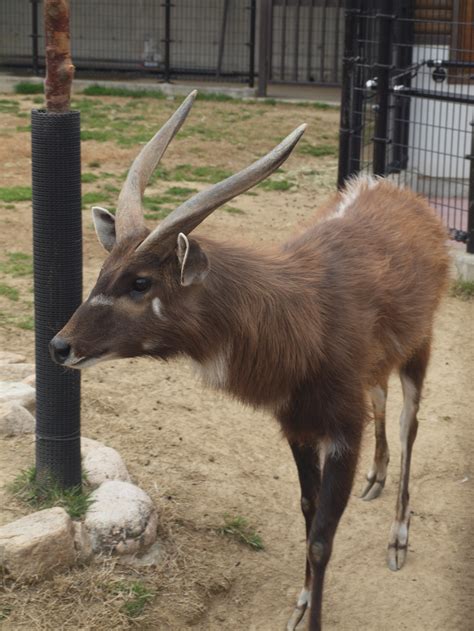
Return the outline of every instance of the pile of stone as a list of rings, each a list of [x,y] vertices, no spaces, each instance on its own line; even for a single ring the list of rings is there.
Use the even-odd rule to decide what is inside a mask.
[[[88,484],[94,488],[90,498],[91,503],[82,521],[73,521],[63,508],[56,507],[35,512],[0,528],[0,571],[14,579],[31,579],[45,576],[54,571],[93,560],[96,554],[119,554],[122,561],[136,565],[156,565],[160,558],[160,548],[156,542],[157,514],[151,499],[142,489],[132,483],[128,470],[118,452],[98,441],[82,437],[81,442],[82,464]],[[12,353],[0,352],[0,435],[7,437],[34,432],[35,422],[34,415],[35,407],[34,366],[25,362],[22,356]]]

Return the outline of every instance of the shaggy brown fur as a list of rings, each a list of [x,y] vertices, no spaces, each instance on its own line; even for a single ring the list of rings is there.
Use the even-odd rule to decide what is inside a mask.
[[[175,252],[157,256],[153,248],[135,251],[144,234],[117,244],[105,264],[92,294],[58,335],[68,343],[77,358],[150,355],[164,359],[183,354],[194,360],[206,381],[246,403],[269,408],[278,419],[293,451],[302,487],[302,506],[307,525],[308,549],[306,589],[312,592],[310,629],[319,630],[324,573],[331,551],[334,534],[350,493],[363,425],[368,415],[366,393],[376,386],[385,397],[388,377],[393,370],[400,370],[407,398],[405,420],[407,431],[399,502],[389,564],[396,570],[404,561],[408,528],[408,478],[411,449],[416,431],[416,412],[429,353],[434,314],[448,282],[448,261],[444,229],[427,202],[409,190],[400,190],[387,181],[355,180],[327,206],[317,222],[278,249],[261,252],[200,237],[189,239],[190,258],[183,261]],[[384,401],[377,413],[378,433],[375,471],[368,484],[383,486],[388,455],[384,434]],[[184,267],[192,276],[194,260],[208,273],[202,280],[183,287],[180,281]],[[150,289],[142,295],[132,291],[133,282],[138,276],[151,279]],[[287,628],[294,629],[310,600],[306,595],[298,605]],[[98,295],[105,304],[92,303]]]

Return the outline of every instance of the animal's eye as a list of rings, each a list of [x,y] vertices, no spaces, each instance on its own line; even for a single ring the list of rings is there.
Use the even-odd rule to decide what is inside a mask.
[[[133,281],[132,286],[132,293],[143,293],[147,291],[150,287],[151,285],[151,280],[150,278],[142,277],[138,277]]]

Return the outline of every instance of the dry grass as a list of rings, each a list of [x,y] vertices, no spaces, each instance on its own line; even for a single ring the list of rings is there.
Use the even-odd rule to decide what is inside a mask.
[[[36,584],[5,581],[0,596],[0,620],[2,629],[17,630],[87,629],[101,631],[130,628],[179,631],[194,625],[204,629],[211,604],[230,593],[242,572],[241,562],[256,562],[254,549],[261,541],[241,523],[226,525],[228,537],[218,533],[214,517],[189,517],[189,499],[180,503],[155,494],[160,520],[158,535],[164,553],[159,568],[137,569],[120,565],[116,559],[100,559],[90,566],[79,567]],[[301,122],[309,122],[304,145],[297,149],[291,161],[264,185],[236,199],[216,216],[220,236],[231,238],[245,230],[250,239],[281,239],[288,234],[290,220],[293,225],[306,218],[316,199],[334,190],[337,162],[333,152],[337,142],[338,110],[310,108],[275,103],[198,100],[188,121],[174,142],[146,193],[147,218],[154,223],[189,195],[260,157]],[[17,348],[20,339],[25,348],[32,348],[31,203],[28,199],[30,182],[30,137],[27,126],[30,109],[42,105],[43,96],[24,94],[3,99],[0,114],[0,160],[4,166],[0,175],[0,213],[3,229],[0,238],[0,329],[3,348]],[[76,96],[74,106],[80,109],[84,142],[82,146],[85,250],[90,252],[93,235],[88,206],[95,202],[113,209],[126,168],[140,147],[176,108],[178,101],[114,96]],[[84,397],[85,417],[91,410],[101,418],[110,418],[117,403],[115,399]],[[86,285],[98,269],[97,249],[85,262]],[[143,467],[136,465],[135,478],[147,490]],[[222,504],[217,513],[233,510],[238,515],[238,508]],[[133,447],[128,445],[121,455],[133,459]],[[262,525],[254,513],[248,515],[257,530]],[[249,547],[238,542],[242,535],[255,545]],[[264,563],[268,553],[258,552],[259,563]],[[138,437],[128,429],[132,444]],[[311,148],[322,146],[319,157]],[[269,208],[270,216],[256,211]]]

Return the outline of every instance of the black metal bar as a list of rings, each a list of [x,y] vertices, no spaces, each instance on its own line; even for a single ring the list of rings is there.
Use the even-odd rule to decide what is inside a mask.
[[[228,15],[230,0],[224,0],[224,3],[222,19],[221,30],[219,39],[218,56],[216,75],[217,78],[220,78],[221,74],[222,66],[225,44],[225,37],[227,25]]]
[[[438,101],[474,105],[474,97],[470,96],[467,94],[458,94],[451,92],[437,92],[430,90],[425,90],[413,88],[406,88],[402,86],[398,86],[395,88],[390,88],[389,92],[394,93],[398,93],[404,96],[409,96],[425,98]]]
[[[340,19],[340,15],[341,1],[339,0],[337,4],[336,11],[335,29],[334,50],[334,69],[333,78],[334,82],[338,82],[338,73],[339,53]]]
[[[374,175],[386,175],[387,147],[389,140],[387,136],[390,94],[389,87],[392,53],[393,15],[393,0],[383,0],[378,3],[379,12],[375,15],[379,25],[377,62],[374,66],[377,78],[377,86],[378,100],[373,141],[374,145],[373,162],[373,169]]]
[[[322,18],[321,39],[321,43],[320,66],[320,81],[322,82],[324,81],[325,63],[326,34],[326,16],[327,0],[325,0],[323,4],[322,11]]]
[[[346,6],[343,62],[342,71],[341,107],[340,118],[339,145],[339,155],[337,185],[340,190],[343,186],[350,173],[350,155],[351,135],[353,131],[351,127],[352,93],[353,73],[355,58],[356,35],[357,31],[355,18],[356,14],[356,6],[357,2],[347,0]]]
[[[294,46],[293,73],[293,78],[296,82],[298,78],[299,49],[299,42],[300,20],[300,0],[297,0],[295,12],[295,23]]]
[[[170,82],[171,74],[171,59],[170,55],[171,35],[171,0],[164,0],[165,14],[165,33],[164,42],[165,46],[164,57],[164,72],[163,74],[165,82]]]
[[[469,179],[468,208],[468,222],[467,229],[468,237],[466,251],[471,254],[474,254],[474,120],[470,121],[471,129],[471,145],[470,164]]]
[[[255,79],[255,51],[256,29],[256,0],[250,0],[250,28],[249,51],[249,74],[248,83],[249,87],[254,87]]]
[[[307,55],[307,70],[306,74],[307,80],[310,83],[312,79],[311,70],[313,38],[313,31],[314,9],[314,0],[310,0],[309,8],[308,25]]]
[[[286,28],[287,8],[287,4],[288,0],[283,0],[282,28],[281,40],[280,61],[280,79],[283,80],[285,76],[285,65],[286,43]]]
[[[411,97],[397,94],[394,99],[393,134],[393,150],[390,171],[393,173],[408,168],[408,152]],[[413,61],[414,30],[413,15],[413,3],[409,0],[402,3],[400,17],[395,26],[397,46],[396,51],[396,63],[397,71],[412,67]],[[409,88],[411,84],[412,74],[407,72],[401,78],[401,85]]]
[[[36,382],[36,473],[39,480],[46,481],[52,479],[64,488],[81,485],[80,434],[80,373],[55,365],[49,355],[48,346],[51,339],[66,323],[81,302],[82,294],[81,164],[80,153],[80,112],[52,113],[33,109],[32,116],[32,169],[35,330]]]
[[[38,13],[38,6],[39,0],[31,0],[32,12],[32,36],[31,34],[32,42],[32,68],[35,75],[38,76],[39,74],[39,42]]]
[[[271,32],[271,0],[261,0],[260,5],[259,39],[259,70],[258,77],[257,96],[261,97],[266,96],[267,87],[270,63],[269,55]]]

